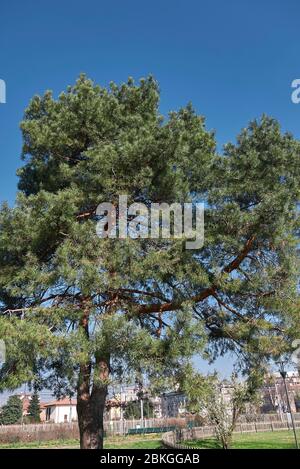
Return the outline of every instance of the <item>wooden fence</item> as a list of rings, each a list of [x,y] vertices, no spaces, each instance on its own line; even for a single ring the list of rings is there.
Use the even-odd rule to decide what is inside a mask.
[[[68,439],[79,438],[78,422],[73,423],[51,424],[52,423],[39,424],[17,425],[0,426],[0,443],[6,443],[28,442],[37,441],[62,440]]]
[[[64,423],[58,424],[52,423],[48,423],[0,426],[0,443],[30,442],[33,441],[42,441],[79,438],[78,422],[73,422],[71,423]],[[155,427],[163,428],[168,426],[185,427],[188,422],[184,419],[173,419],[147,419],[142,422],[139,420],[131,420],[104,422],[104,429],[107,435],[126,435],[130,429]]]

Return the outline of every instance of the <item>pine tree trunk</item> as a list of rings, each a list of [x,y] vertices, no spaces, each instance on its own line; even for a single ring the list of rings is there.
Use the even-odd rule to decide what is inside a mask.
[[[82,395],[82,397],[78,391],[77,400],[77,405],[78,421],[80,437],[80,449],[102,449],[104,436],[103,419],[106,399],[107,391],[107,386],[101,386],[101,387],[94,389],[90,396]]]
[[[107,393],[107,382],[109,374],[109,368],[108,359],[104,359],[96,357],[96,364],[94,372],[94,383],[90,393],[91,363],[81,365],[77,393],[77,409],[80,438],[80,449],[102,449],[104,436],[103,420]]]
[[[92,374],[92,364],[91,360],[86,363],[82,363],[80,367],[77,391],[77,408],[78,422],[80,437],[80,449],[103,449],[104,431],[103,422],[107,391],[107,386],[109,375],[109,356],[98,351],[95,355],[95,363]],[[80,322],[80,327],[82,327],[86,335],[87,340],[89,340],[89,302],[87,298],[82,303],[83,309],[83,315]]]

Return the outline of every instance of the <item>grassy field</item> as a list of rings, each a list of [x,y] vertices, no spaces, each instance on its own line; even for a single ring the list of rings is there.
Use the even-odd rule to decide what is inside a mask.
[[[161,448],[160,435],[152,434],[141,436],[137,435],[122,437],[117,436],[106,439],[104,445],[105,449],[156,449]],[[54,440],[46,442],[44,441],[39,442],[21,443],[22,442],[7,444],[0,444],[0,449],[59,449],[68,449],[79,448],[79,441],[74,439],[72,440]]]
[[[116,437],[110,438],[106,440],[104,445],[105,449],[157,449],[162,447],[160,439],[162,435],[153,434],[148,435],[138,436]]]
[[[234,435],[232,446],[232,449],[291,449],[295,448],[294,436],[292,431],[276,431],[274,432],[248,433],[249,434],[238,434]],[[218,444],[214,438],[210,438],[206,439],[186,442],[184,443],[194,448],[211,449],[219,448]],[[298,431],[298,439],[300,443],[300,431]]]

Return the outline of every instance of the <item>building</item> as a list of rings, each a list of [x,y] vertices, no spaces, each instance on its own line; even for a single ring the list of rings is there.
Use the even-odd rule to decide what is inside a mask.
[[[135,386],[130,386],[126,387],[124,386],[119,387],[112,387],[109,398],[106,403],[105,420],[113,421],[118,420],[122,420],[123,416],[123,413],[127,403],[132,401],[136,401],[138,398],[137,392],[139,392]]]
[[[122,420],[126,406],[130,402],[140,401],[140,395],[141,391],[138,386],[121,386],[119,390],[112,389],[111,395],[106,404],[105,420],[110,421]],[[148,389],[143,389],[142,393],[144,397],[144,403],[147,399],[152,403],[153,407],[153,413],[154,418],[161,418],[162,414],[161,409],[161,398],[157,396],[153,397],[149,395]]]
[[[283,380],[279,372],[270,374],[266,378],[261,391],[263,402],[261,410],[264,413],[273,412],[277,412],[280,414],[288,412],[288,407],[285,389]],[[292,412],[300,412],[300,377],[298,372],[294,371],[287,372],[286,382],[291,408]]]
[[[23,417],[27,416],[28,414],[29,407],[31,399],[31,395],[29,394],[23,393],[16,396],[18,396],[22,403],[22,413]]]
[[[161,419],[162,417],[162,401],[160,396],[156,396],[154,397],[150,397],[150,400],[153,406],[153,410],[154,418]]]
[[[46,411],[46,421],[56,423],[69,423],[73,421],[77,421],[77,412],[76,408],[77,402],[75,399],[63,398],[64,399],[57,400],[44,404]]]
[[[161,414],[162,418],[170,418],[174,417],[175,418],[187,415],[187,399],[185,395],[181,392],[177,391],[165,393],[161,395]]]

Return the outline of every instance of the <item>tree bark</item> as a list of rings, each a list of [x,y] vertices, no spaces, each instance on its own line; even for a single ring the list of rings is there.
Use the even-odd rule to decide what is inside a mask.
[[[77,410],[80,439],[80,449],[103,449],[104,434],[103,421],[107,392],[107,388],[109,375],[109,357],[99,351],[95,356],[95,364],[93,368],[91,360],[89,360],[85,363],[80,364],[77,392]],[[83,309],[83,314],[80,323],[80,327],[84,330],[87,340],[89,340],[89,305],[86,299],[82,303]]]
[[[89,395],[81,394],[78,389],[77,402],[78,421],[80,437],[80,449],[102,449],[103,447],[104,434],[103,421],[107,391],[107,385],[99,386],[93,387],[93,391]]]

